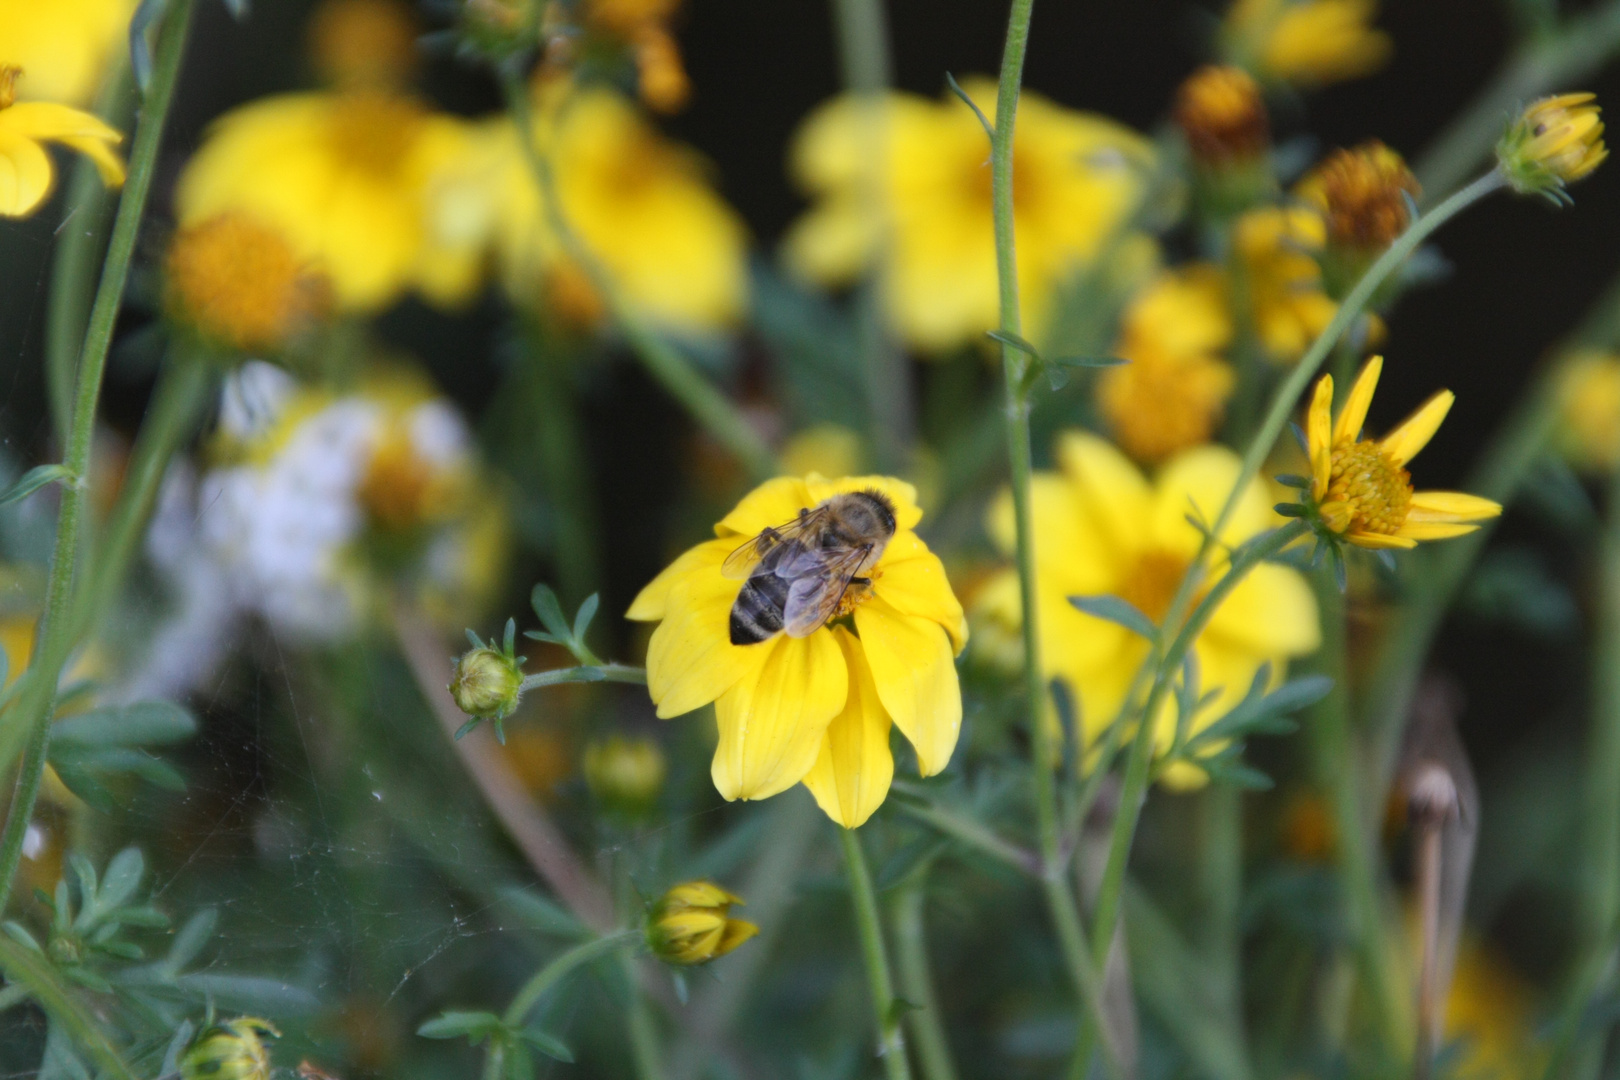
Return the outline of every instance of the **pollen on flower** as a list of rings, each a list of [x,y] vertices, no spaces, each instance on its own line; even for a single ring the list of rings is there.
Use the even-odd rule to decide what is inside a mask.
[[[280,232],[243,213],[227,212],[178,231],[171,244],[166,264],[169,305],[173,314],[206,336],[238,350],[275,349],[325,314],[331,298],[325,279],[305,265]]]
[[[1344,522],[1336,531],[1395,535],[1406,521],[1413,492],[1409,472],[1393,460],[1376,442],[1364,440],[1333,449],[1331,457],[1331,478],[1323,504],[1325,508],[1339,504],[1342,508],[1333,515]]]
[[[833,619],[841,618],[850,614],[873,595],[877,581],[882,577],[882,571],[875,568],[868,573],[866,584],[852,582],[845,590],[840,600]]]

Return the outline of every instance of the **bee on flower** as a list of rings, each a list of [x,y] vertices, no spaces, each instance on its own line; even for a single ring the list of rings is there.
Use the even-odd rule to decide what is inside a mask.
[[[827,815],[849,829],[864,823],[886,797],[894,772],[888,737],[892,723],[911,741],[922,776],[941,772],[950,760],[959,733],[962,706],[954,657],[966,643],[967,625],[940,562],[913,530],[922,516],[912,485],[887,477],[853,477],[830,481],[815,475],[770,480],[749,494],[715,526],[716,538],[691,548],[641,591],[626,617],[657,622],[647,652],[648,686],[660,718],[676,717],[713,702],[720,735],[710,775],[725,799],[765,799],[803,781]]]
[[[1310,522],[1319,538],[1335,548],[1343,542],[1374,550],[1413,548],[1420,542],[1463,536],[1501,513],[1500,504],[1470,494],[1442,491],[1414,491],[1406,466],[1431,440],[1454,402],[1454,395],[1446,389],[1437,393],[1382,439],[1362,438],[1362,429],[1381,371],[1383,358],[1374,356],[1362,368],[1336,421],[1332,416],[1333,382],[1330,374],[1318,380],[1306,418],[1306,441],[1311,471],[1298,513]]]
[[[103,182],[110,187],[121,186],[125,177],[124,165],[114,149],[124,137],[92,114],[56,102],[19,100],[18,87],[26,75],[21,67],[7,64],[0,54],[0,217],[26,217],[39,207],[55,184],[55,168],[44,146],[48,143],[59,143],[87,156],[94,164]],[[10,44],[0,38],[0,50]]]

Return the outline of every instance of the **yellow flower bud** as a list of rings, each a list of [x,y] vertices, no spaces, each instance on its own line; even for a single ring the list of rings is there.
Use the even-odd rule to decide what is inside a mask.
[[[179,1073],[182,1080],[269,1080],[272,1068],[270,1054],[263,1041],[265,1036],[279,1037],[280,1033],[270,1022],[254,1017],[241,1017],[205,1028],[198,1034],[180,1059]]]
[[[632,817],[644,815],[657,800],[665,778],[666,762],[656,742],[645,738],[628,739],[621,736],[613,736],[605,740],[592,743],[586,747],[583,761],[585,778],[592,795],[608,809]]]
[[[1540,99],[1528,106],[1510,126],[1497,145],[1498,166],[1510,185],[1521,194],[1540,193],[1556,201],[1568,201],[1562,193],[1563,186],[1589,175],[1607,156],[1599,110],[1592,93],[1572,93]]]
[[[458,708],[470,716],[482,719],[501,720],[515,710],[521,695],[522,673],[516,660],[499,650],[487,646],[469,650],[456,662],[453,678],[448,688]]]
[[[1399,154],[1375,139],[1355,148],[1336,150],[1312,170],[1296,187],[1296,195],[1322,213],[1327,241],[1320,257],[1325,292],[1340,300],[1352,289],[1372,262],[1398,238],[1411,223],[1413,200],[1422,193],[1420,185]]]
[[[650,910],[645,930],[648,945],[660,958],[672,963],[687,965],[703,964],[727,953],[758,933],[758,927],[748,922],[729,918],[730,906],[743,904],[742,900],[709,881],[694,881],[672,887]]]

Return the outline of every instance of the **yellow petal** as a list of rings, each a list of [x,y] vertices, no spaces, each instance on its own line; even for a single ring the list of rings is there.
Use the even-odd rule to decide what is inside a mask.
[[[1065,474],[1079,488],[1081,504],[1086,515],[1097,523],[1117,556],[1139,551],[1147,539],[1151,504],[1151,489],[1139,470],[1120,451],[1098,436],[1083,432],[1067,432],[1059,440],[1056,456]]]
[[[1465,493],[1441,491],[1419,491],[1412,494],[1408,521],[1476,521],[1494,518],[1500,515],[1502,507],[1494,501]]]
[[[827,726],[816,763],[803,780],[821,808],[834,821],[847,828],[857,828],[883,803],[892,781],[893,761],[888,738],[892,721],[882,705],[860,642],[841,626],[833,630],[850,670],[848,695],[843,711]]]
[[[1098,514],[1086,511],[1083,490],[1064,473],[1038,472],[1032,476],[1030,490],[1033,539],[1037,574],[1074,594],[1107,592],[1112,588],[1125,555],[1106,532]],[[992,502],[986,517],[986,528],[998,549],[1010,558],[1016,551],[1014,508],[1010,491],[1003,488]]]
[[[1454,394],[1448,390],[1442,390],[1434,395],[1406,420],[1381,440],[1381,448],[1399,465],[1404,466],[1426,446],[1446,416],[1454,401]]]
[[[110,186],[121,184],[124,177],[123,162],[111,148],[123,141],[122,134],[92,114],[60,104],[45,102],[23,102],[6,109],[0,125],[17,134],[38,141],[58,141],[90,157],[104,182]]]
[[[1152,500],[1151,547],[1157,551],[1176,553],[1191,559],[1202,542],[1202,534],[1188,519],[1190,514],[1213,526],[1241,471],[1241,461],[1235,453],[1224,446],[1206,445],[1183,452],[1166,464],[1159,473]],[[1226,544],[1237,544],[1270,527],[1274,519],[1265,484],[1257,478],[1247,485],[1221,538]]]
[[[968,625],[960,603],[949,583],[942,563],[913,532],[905,531],[897,534],[886,550],[879,566],[873,592],[903,614],[934,620],[950,634],[957,654],[966,645],[968,634]]]
[[[1407,520],[1396,535],[1416,541],[1427,541],[1453,538],[1475,532],[1480,526],[1476,523],[1449,521],[1445,522],[1437,521],[1424,522]]]
[[[1358,531],[1346,534],[1345,539],[1358,546],[1370,549],[1409,549],[1416,546],[1416,540],[1402,535],[1391,535]]]
[[[922,776],[933,775],[947,767],[960,730],[962,703],[950,638],[938,623],[903,614],[877,596],[855,609],[855,624],[881,700],[892,719],[916,749]]]
[[[1331,375],[1324,375],[1316,384],[1315,391],[1306,417],[1307,445],[1312,473],[1312,492],[1315,499],[1320,500],[1326,495],[1331,478],[1332,425],[1331,413],[1333,394],[1333,381]]]
[[[765,528],[783,525],[797,517],[799,511],[813,506],[816,500],[811,499],[803,479],[795,477],[778,477],[761,484],[746,495],[715,527],[716,536],[755,536]]]
[[[649,691],[661,719],[682,715],[718,698],[746,675],[756,671],[772,650],[768,642],[740,647],[730,644],[729,615],[741,583],[723,578],[717,568],[686,574],[668,593],[665,617],[653,633],[646,653]]]
[[[1265,562],[1253,568],[1241,583],[1235,586],[1214,613],[1201,640],[1217,642],[1226,650],[1251,657],[1256,665],[1263,659],[1276,656],[1300,656],[1313,652],[1320,645],[1320,625],[1315,595],[1301,574],[1290,568]]]
[[[1366,362],[1351,389],[1343,410],[1333,429],[1333,442],[1335,446],[1348,444],[1356,441],[1359,436],[1379,380],[1383,362],[1381,356],[1374,356]]]
[[[710,771],[718,792],[727,799],[764,799],[799,783],[814,765],[828,724],[844,708],[848,692],[848,667],[839,646],[830,632],[817,631],[802,639],[781,635],[758,647],[770,651],[756,673],[743,677],[715,702],[720,737]]]
[[[734,538],[724,538],[704,542],[687,550],[640,591],[624,616],[631,621],[659,621],[665,617],[667,599],[675,584],[687,574],[702,567],[718,568],[724,559],[741,543]]]
[[[54,178],[50,159],[38,143],[0,127],[0,216],[19,217],[29,214],[41,203],[50,190]]]

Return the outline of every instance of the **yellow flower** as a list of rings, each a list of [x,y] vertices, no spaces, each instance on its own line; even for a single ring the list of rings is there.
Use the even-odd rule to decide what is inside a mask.
[[[1460,1052],[1450,1065],[1450,1074],[1459,1078],[1523,1077],[1540,1075],[1546,1066],[1545,1050],[1537,1044],[1536,1031],[1537,1008],[1532,991],[1523,978],[1482,942],[1465,933],[1460,943],[1453,978],[1444,1013],[1444,1041],[1458,1044]]]
[[[669,29],[669,23],[681,5],[681,0],[589,0],[584,13],[586,23],[592,29],[620,39],[628,44],[637,69],[639,97],[652,109],[666,113],[675,112],[684,105],[690,96],[690,84],[682,63],[679,47]]]
[[[1144,462],[1158,462],[1180,451],[1207,442],[1219,424],[1235,381],[1234,372],[1221,356],[1233,333],[1226,305],[1226,290],[1218,268],[1200,264],[1163,274],[1127,306],[1122,319],[1122,333],[1114,353],[1130,362],[1101,372],[1097,386],[1097,403],[1117,441],[1130,455]]]
[[[744,904],[740,898],[707,881],[694,881],[672,887],[649,911],[645,931],[648,946],[663,960],[682,965],[704,964],[729,952],[758,933],[758,926],[729,916],[730,907]]]
[[[221,117],[179,179],[175,198],[181,225],[190,225],[229,211],[249,213],[284,234],[300,258],[317,265],[331,280],[337,305],[346,311],[375,312],[414,287],[436,302],[451,303],[468,297],[480,279],[482,236],[454,237],[434,229],[434,202],[447,173],[469,154],[469,125],[447,115],[431,112],[411,98],[372,91],[280,95],[253,102]]]
[[[610,810],[632,817],[642,815],[654,805],[662,788],[667,770],[665,758],[657,743],[647,738],[628,738],[616,735],[587,745],[582,763],[584,775],[593,797]]]
[[[884,268],[889,318],[908,342],[924,352],[938,352],[978,338],[998,321],[998,298],[987,138],[974,114],[952,95],[938,102],[898,92],[889,96],[879,115],[881,198],[870,199],[872,116],[864,102],[845,95],[822,106],[803,123],[791,151],[792,174],[816,202],[786,237],[784,255],[795,273],[831,286],[849,283],[871,268]],[[1141,136],[1105,118],[1064,108],[1028,92],[1021,97],[1014,150],[1017,257],[1025,324],[1040,333],[1056,286],[1085,267],[1128,217],[1142,189],[1152,150]],[[963,86],[988,116],[995,112],[995,85],[986,79],[969,79]]]
[[[276,230],[241,212],[229,211],[178,230],[171,241],[165,267],[168,306],[172,313],[206,338],[240,351],[276,350],[323,317],[330,300],[328,282],[299,258],[285,238]]]
[[[1559,395],[1560,413],[1555,438],[1563,455],[1577,467],[1594,472],[1606,472],[1620,465],[1620,357],[1609,353],[1587,352],[1569,359],[1560,377]]]
[[[1254,329],[1269,358],[1278,363],[1294,363],[1332,319],[1338,305],[1323,292],[1321,269],[1313,253],[1321,250],[1325,241],[1325,225],[1319,213],[1306,207],[1263,207],[1244,214],[1234,225],[1233,242],[1240,261]]]
[[[136,0],[6,0],[0,4],[0,65],[15,65],[30,73],[23,95],[27,99],[77,105],[89,104],[110,69],[114,50],[126,47],[129,22]]]
[[[697,154],[662,137],[625,98],[600,86],[572,90],[567,83],[549,82],[537,91],[536,139],[552,163],[562,215],[629,305],[666,325],[685,331],[712,332],[734,323],[747,305],[746,230],[739,217],[711,188]],[[494,161],[492,188],[495,212],[489,219],[505,285],[517,303],[530,307],[550,297],[569,299],[569,310],[588,319],[600,317],[601,306],[588,279],[564,252],[545,215],[536,179],[509,120],[497,119],[483,132]]]
[[[1392,48],[1388,35],[1370,27],[1377,8],[1375,0],[1237,0],[1227,14],[1222,30],[1225,51],[1235,62],[1252,69],[1261,77],[1309,87],[1364,76],[1384,65]]]
[[[407,84],[416,67],[418,26],[412,11],[399,0],[323,0],[310,17],[308,34],[312,66],[326,83],[344,88],[394,89]]]
[[[1203,538],[1186,516],[1195,511],[1212,522],[1237,479],[1241,465],[1235,453],[1221,446],[1201,446],[1171,459],[1150,482],[1114,447],[1094,435],[1072,431],[1062,436],[1056,453],[1062,471],[1037,473],[1032,490],[1039,638],[1045,677],[1061,677],[1076,697],[1083,739],[1089,745],[1114,721],[1150,645],[1120,625],[1082,613],[1068,601],[1074,595],[1120,596],[1157,623],[1162,618]],[[1203,687],[1218,691],[1193,719],[1188,731],[1197,732],[1240,701],[1264,662],[1280,679],[1288,659],[1314,651],[1320,641],[1315,595],[1298,571],[1272,563],[1261,563],[1232,590],[1193,645]],[[1225,550],[1277,525],[1264,482],[1255,479],[1244,491],[1230,525],[1220,539]],[[1004,492],[991,509],[988,529],[1003,553],[1014,551],[1011,494]],[[1153,720],[1158,747],[1164,751],[1172,744],[1178,719],[1169,701]],[[1201,783],[1203,772],[1180,762],[1165,773],[1166,782],[1180,787]],[[1212,567],[1205,589],[1225,573],[1224,565]]]
[[[886,797],[894,769],[888,741],[891,722],[910,740],[924,776],[943,771],[955,746],[961,721],[961,699],[954,658],[966,642],[966,622],[939,560],[913,532],[922,515],[912,485],[886,477],[855,477],[830,481],[813,475],[770,480],[750,493],[715,528],[717,538],[691,548],[640,592],[626,616],[632,620],[659,621],[646,654],[649,688],[661,718],[679,716],[714,701],[720,736],[711,771],[717,790],[727,799],[764,799],[803,781],[829,817],[852,829],[866,820]],[[731,645],[729,619],[742,583],[721,573],[726,557],[769,527],[780,527],[837,493],[878,491],[893,504],[896,530],[870,574],[870,586],[844,594],[852,612],[799,638],[780,633],[758,644]]]
[[[1400,155],[1375,139],[1355,148],[1335,150],[1297,185],[1294,193],[1323,216],[1326,241],[1321,258],[1325,288],[1331,296],[1341,297],[1348,293],[1370,265],[1410,224],[1414,200],[1422,190]]]
[[[1540,99],[1529,106],[1515,120],[1498,144],[1497,153],[1500,169],[1516,192],[1546,194],[1557,202],[1565,185],[1579,180],[1591,173],[1607,157],[1599,106],[1592,104],[1595,94],[1573,93]]]
[[[65,105],[47,102],[17,102],[16,86],[24,72],[15,66],[0,66],[0,217],[23,217],[33,212],[48,195],[54,183],[55,171],[43,143],[58,142],[91,158],[105,184],[116,187],[124,182],[124,164],[112,148],[122,142],[122,135],[92,115]]]
[[[240,1017],[210,1026],[200,1031],[179,1060],[179,1074],[182,1080],[269,1080],[272,1069],[271,1055],[264,1043],[265,1036],[279,1037],[279,1031],[267,1021],[254,1017]]]
[[[1382,357],[1372,357],[1359,374],[1336,423],[1332,420],[1333,384],[1331,375],[1319,379],[1307,416],[1307,443],[1311,466],[1311,497],[1322,526],[1334,535],[1365,549],[1413,548],[1420,541],[1455,537],[1474,531],[1480,521],[1496,517],[1502,509],[1497,503],[1469,494],[1439,491],[1414,492],[1406,466],[1431,439],[1452,405],[1454,394],[1441,390],[1382,440],[1361,439],[1361,431],[1382,367]]]
[[[836,424],[820,424],[796,433],[783,448],[781,458],[784,471],[792,475],[803,475],[814,472],[824,475],[851,475],[860,472],[865,456],[861,438],[856,432]]]

